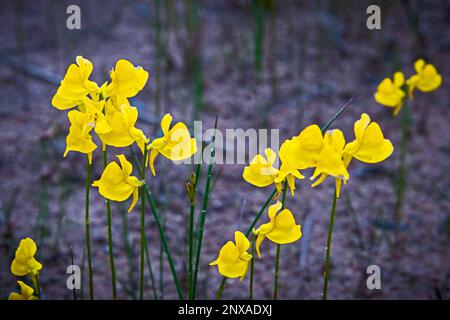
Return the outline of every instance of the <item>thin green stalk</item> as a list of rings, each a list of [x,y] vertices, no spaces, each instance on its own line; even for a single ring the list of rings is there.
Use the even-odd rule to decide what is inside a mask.
[[[328,289],[328,283],[330,268],[331,245],[333,228],[334,224],[336,206],[337,202],[337,199],[336,188],[335,189],[333,199],[333,203],[328,231],[327,243],[326,252],[326,263],[324,275],[324,279],[323,290],[322,299],[325,300],[327,299]]]
[[[356,99],[357,95],[356,95],[352,97],[351,97],[349,101],[343,105],[333,117],[327,122],[325,124],[321,129],[322,133],[326,131],[335,120],[343,113],[352,102]]]
[[[90,231],[89,208],[89,196],[91,180],[91,165],[89,160],[89,156],[86,156],[86,181],[85,204],[85,221],[86,243],[86,248],[88,264],[89,284],[90,299],[93,300],[94,298],[93,270],[92,269],[91,244],[90,246]]]
[[[110,200],[106,199],[107,220],[108,236],[109,257],[110,263],[111,274],[112,282],[112,296],[114,301],[117,297],[116,280],[116,275],[114,259],[113,245],[112,234],[112,224],[111,211]],[[105,169],[107,165],[107,153],[106,146],[103,152],[103,168]]]
[[[208,166],[208,170],[204,196],[203,200],[202,209],[200,213],[198,234],[197,241],[196,255],[194,273],[193,277],[193,281],[192,298],[195,300],[196,289],[198,273],[200,261],[201,250],[203,237],[204,225],[206,217],[207,209],[210,193],[215,154],[215,138],[217,127],[217,118],[216,116],[215,124],[214,128],[215,128],[214,134],[212,138],[211,146],[211,157],[210,162]]]
[[[163,248],[166,254],[176,288],[180,301],[184,299],[184,297],[180,283],[177,276],[176,271],[173,260],[167,241],[158,213],[156,207],[155,202],[151,193],[147,185],[144,185],[144,189],[151,207],[151,210],[157,226],[160,236]]]
[[[220,300],[223,293],[224,287],[226,282],[228,278],[227,277],[223,277],[223,278],[219,287],[215,296],[216,301],[217,300]]]
[[[140,250],[140,300],[144,300],[144,271],[145,249],[145,238],[146,240],[145,231],[145,199],[144,188],[141,188],[141,206],[140,233],[140,241],[141,245]],[[142,163],[141,179],[145,184],[145,169],[147,157],[147,145],[144,146],[144,151]]]
[[[263,4],[258,3],[258,1],[252,0],[252,6],[253,16],[255,24],[254,29],[254,64],[255,70],[258,75],[262,69],[262,64],[263,48],[264,38],[265,10]]]
[[[277,189],[275,188],[267,199],[265,203],[263,205],[247,230],[245,234],[247,238],[249,236],[253,229],[256,224],[273,198],[276,194],[277,193]]]
[[[278,300],[278,285],[279,267],[280,253],[281,245],[277,243],[276,255],[276,259],[274,277],[274,289],[273,296],[274,300]],[[283,210],[285,206],[286,195],[287,187],[287,180],[285,180],[283,184],[282,197],[282,205],[281,210]]]
[[[252,258],[250,264],[251,262],[250,268],[250,272],[249,291],[249,300],[253,300],[253,286],[254,280],[253,282],[254,275],[254,271],[255,245],[255,236],[252,232],[251,243],[251,254]]]
[[[396,191],[395,214],[396,226],[399,232],[401,220],[401,209],[403,205],[406,190],[407,186],[407,169],[406,164],[407,148],[409,136],[410,118],[409,109],[406,101],[402,107],[401,114],[401,127],[402,131],[400,151],[400,158],[397,172],[396,183]]]
[[[145,253],[146,257],[147,267],[149,269],[149,273],[150,277],[152,291],[154,300],[158,300],[157,290],[156,289],[154,275],[152,266],[149,252],[148,247],[148,240],[146,235],[145,240]]]
[[[39,299],[41,298],[41,288],[40,286],[39,275],[37,274],[31,277],[35,290],[36,294]]]
[[[163,248],[166,254],[169,265],[177,291],[180,300],[184,299],[183,291],[181,290],[181,286],[177,276],[176,271],[173,260],[164,231],[156,206],[155,201],[146,183],[143,187],[146,194],[148,202],[150,203],[151,211],[156,223],[160,237]],[[132,147],[130,147],[131,152],[133,156],[133,160],[135,164],[138,169],[138,171],[142,176],[142,170],[139,166],[137,160],[137,156]],[[143,169],[145,170],[145,166]]]
[[[193,267],[194,245],[194,231],[195,209],[197,188],[201,165],[199,163],[196,167],[195,177],[193,187],[192,193],[190,201],[191,201],[190,209],[189,224],[189,229],[188,250],[188,285],[189,299],[192,300],[193,298]]]

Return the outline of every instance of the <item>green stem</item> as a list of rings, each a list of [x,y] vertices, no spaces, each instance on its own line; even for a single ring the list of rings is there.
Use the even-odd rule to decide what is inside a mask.
[[[253,280],[254,274],[254,270],[255,244],[255,236],[252,232],[251,243],[251,254],[252,258],[250,264],[251,262],[250,268],[250,272],[249,291],[249,300],[253,300],[253,285],[254,281]]]
[[[32,276],[32,281],[34,285],[37,297],[40,299],[41,297],[41,291],[39,278],[39,274],[35,274],[37,275]]]
[[[144,185],[144,189],[151,207],[151,210],[156,223],[161,240],[164,251],[166,254],[169,265],[178,294],[180,300],[183,300],[184,298],[180,283],[177,276],[176,271],[173,260],[167,241],[158,213],[156,207],[155,202],[151,193],[147,185]]]
[[[150,277],[152,291],[154,300],[158,300],[158,297],[155,282],[152,265],[151,262],[150,255],[148,249],[148,242],[147,235],[144,240],[145,240],[145,253],[146,257],[147,267],[149,269],[149,273]]]
[[[195,196],[197,192],[198,181],[200,172],[201,165],[199,163],[196,167],[195,179],[193,187],[194,197],[191,201],[190,209],[189,224],[189,232],[188,247],[189,245],[188,254],[188,281],[189,299],[192,300],[193,298],[193,267],[194,245],[194,230],[195,208]]]
[[[227,277],[223,277],[223,278],[219,287],[216,294],[215,298],[216,300],[220,300],[223,293],[224,287],[226,282],[228,278]]]
[[[140,235],[140,241],[141,245],[140,250],[140,300],[144,300],[144,271],[145,249],[145,244],[146,240],[145,233],[145,199],[144,188],[141,188],[141,204]],[[147,147],[145,144],[144,148],[143,161],[142,166],[143,170],[141,172],[141,179],[145,184],[145,169],[147,157]]]
[[[196,254],[194,273],[193,278],[193,282],[192,297],[195,301],[197,280],[200,261],[202,243],[204,227],[206,216],[210,192],[214,164],[215,150],[215,138],[217,127],[217,118],[216,116],[215,124],[214,128],[215,128],[214,134],[212,138],[211,146],[211,157],[210,162],[208,166],[208,170],[204,197],[202,207],[202,209],[200,213],[199,224],[197,241]]]
[[[112,296],[114,300],[117,298],[116,279],[116,275],[114,259],[113,245],[112,234],[112,226],[111,209],[110,200],[106,199],[107,220],[108,236],[109,256],[111,273],[112,283]],[[105,169],[107,165],[107,153],[106,146],[103,152],[103,168]]]
[[[410,118],[409,117],[409,109],[407,103],[405,102],[402,108],[401,113],[401,125],[402,131],[400,151],[400,157],[396,180],[396,192],[395,215],[397,231],[399,231],[400,227],[401,219],[401,209],[403,205],[407,183],[407,169],[406,165],[407,147],[409,135]]]
[[[351,97],[349,101],[343,105],[329,121],[325,123],[325,124],[321,129],[322,133],[324,133],[337,118],[343,113],[352,102],[356,99],[357,95],[356,95],[352,97]]]
[[[274,300],[278,300],[278,285],[279,267],[280,253],[281,245],[277,243],[276,255],[276,259],[274,277],[274,289],[273,296]],[[287,181],[286,179],[283,183],[282,198],[282,205],[281,210],[283,210],[285,206],[286,195],[287,187]]]
[[[86,243],[86,248],[88,264],[89,284],[90,299],[93,300],[94,298],[93,272],[92,267],[91,249],[90,240],[90,231],[89,208],[89,196],[91,180],[91,165],[89,161],[89,156],[86,156],[86,181],[85,204],[85,221]]]
[[[180,300],[183,300],[184,298],[180,283],[177,276],[176,271],[173,260],[164,231],[156,206],[155,201],[146,183],[143,187],[146,194],[148,202],[150,203],[151,211],[156,223],[160,237],[163,248],[168,260],[169,265],[178,294]],[[137,156],[133,149],[130,146],[131,154],[132,152],[134,162],[138,170],[141,175],[143,170],[139,167],[137,160]],[[145,170],[145,165],[143,169]]]
[[[325,300],[327,299],[328,289],[328,283],[330,268],[331,247],[332,235],[334,223],[335,213],[337,201],[336,192],[336,187],[335,189],[333,199],[333,203],[328,231],[327,243],[326,252],[326,263],[324,275],[324,279],[323,290],[322,299]]]

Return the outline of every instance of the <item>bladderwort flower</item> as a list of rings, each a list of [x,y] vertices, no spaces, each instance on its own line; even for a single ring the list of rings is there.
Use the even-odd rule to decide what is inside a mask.
[[[401,109],[405,98],[405,92],[403,89],[405,82],[404,76],[402,72],[395,72],[392,81],[390,78],[386,78],[377,86],[377,91],[374,96],[376,101],[383,106],[390,107],[394,108],[393,115],[396,116]]]
[[[221,275],[228,278],[238,278],[242,281],[247,273],[250,261],[253,257],[247,252],[250,247],[250,243],[246,236],[240,231],[235,231],[235,243],[228,241],[220,250],[218,258],[214,261],[210,263],[210,266],[218,265],[218,270]]]
[[[423,92],[429,92],[435,90],[440,87],[442,82],[442,78],[433,64],[426,63],[424,59],[419,59],[415,62],[414,66],[416,74],[412,76],[407,80],[408,92],[410,99],[413,99],[413,92],[416,88]]]
[[[94,127],[89,121],[89,117],[84,113],[77,110],[73,110],[68,113],[68,117],[71,124],[68,134],[66,138],[66,148],[63,157],[66,157],[70,151],[76,151],[87,155],[90,163],[92,163],[92,152],[98,147],[93,141],[92,136],[90,133]]]
[[[153,140],[149,146],[150,151],[149,162],[152,173],[155,177],[156,174],[154,166],[154,161],[158,154],[162,154],[165,157],[173,161],[180,161],[189,158],[197,152],[197,147],[195,138],[191,138],[188,128],[184,123],[180,122],[176,123],[171,129],[170,127],[173,117],[169,114],[165,114],[161,121],[161,128],[164,136]]]
[[[8,300],[36,300],[40,299],[37,296],[33,295],[34,291],[34,289],[26,284],[22,281],[17,281],[20,287],[20,293],[13,292],[8,296]]]
[[[11,265],[11,271],[13,275],[20,276],[28,276],[32,279],[37,276],[42,268],[42,264],[35,259],[35,256],[37,249],[36,243],[32,239],[27,237],[27,238],[21,240],[18,248],[15,253],[15,257]]]
[[[135,142],[143,154],[144,151],[144,145],[149,143],[149,139],[144,135],[143,131],[135,127],[138,117],[138,109],[129,105],[127,100],[123,100],[124,103],[118,106],[114,105],[111,99],[106,102],[105,111],[105,117],[111,129],[111,130],[104,133],[97,132],[105,148],[108,145],[116,147],[125,147],[129,146]]]
[[[148,72],[141,67],[140,66],[136,67],[130,62],[124,59],[121,59],[116,62],[115,68],[110,72],[111,82],[106,88],[106,92],[108,96],[114,96],[123,97],[127,98],[135,96],[139,91],[143,89],[147,81],[149,76]]]
[[[98,85],[93,81],[89,80],[89,77],[93,70],[93,66],[92,62],[80,56],[76,56],[76,64],[71,64],[68,69],[57,91],[52,100],[52,105],[59,110],[66,110],[77,106],[83,103],[83,98],[89,94],[95,94],[99,89]]]
[[[324,134],[324,144],[314,172],[310,179],[313,180],[319,177],[312,185],[311,187],[315,187],[321,184],[329,176],[333,176],[336,181],[337,198],[340,193],[341,180],[345,181],[349,179],[349,174],[343,160],[343,154],[345,143],[345,139],[341,130],[337,129],[329,130]]]
[[[304,177],[297,169],[294,162],[290,161],[289,157],[286,157],[279,170],[273,166],[277,155],[272,149],[268,148],[265,151],[266,157],[258,154],[253,158],[249,165],[244,168],[243,175],[244,180],[258,187],[265,187],[275,183],[278,194],[281,192],[282,182],[286,179],[290,188],[292,196],[294,196],[295,186],[295,179],[303,179]],[[286,152],[286,154],[290,152],[289,147],[284,142],[280,150],[280,159]]]
[[[284,209],[280,211],[282,207],[282,203],[278,200],[275,204],[270,206],[268,210],[269,222],[262,225],[257,229],[253,231],[256,236],[257,234],[256,245],[256,251],[259,257],[261,257],[260,248],[262,241],[266,238],[277,244],[290,244],[300,239],[302,235],[301,230],[301,226],[296,224],[295,218],[289,209]]]
[[[104,170],[99,180],[93,182],[91,186],[98,187],[99,193],[104,197],[110,200],[121,202],[127,200],[132,194],[133,200],[127,212],[131,212],[138,200],[138,188],[142,186],[143,182],[136,177],[131,175],[133,168],[132,164],[127,160],[123,154],[117,156],[120,162],[120,165],[113,161],[108,164]]]
[[[319,175],[319,179],[314,182],[312,187],[319,185],[330,175],[335,177],[336,189],[336,195],[339,199],[342,182],[346,183],[349,178],[349,174],[347,169],[352,159],[353,158],[366,163],[377,163],[386,160],[393,152],[394,148],[390,140],[385,139],[380,127],[377,122],[371,122],[369,114],[363,113],[359,120],[355,121],[354,128],[355,140],[346,144],[342,131],[336,129],[325,133],[325,145],[321,155],[321,158],[311,179],[315,179]]]

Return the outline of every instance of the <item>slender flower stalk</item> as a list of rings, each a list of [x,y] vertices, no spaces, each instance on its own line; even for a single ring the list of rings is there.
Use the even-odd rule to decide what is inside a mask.
[[[147,235],[144,240],[145,240],[145,251],[147,267],[149,271],[149,273],[153,295],[154,300],[159,300],[156,288],[154,275],[150,257],[148,246],[148,242]]]
[[[208,166],[207,178],[206,182],[205,191],[201,213],[200,211],[198,234],[197,240],[196,255],[194,273],[193,278],[193,282],[192,297],[195,301],[197,279],[199,266],[203,235],[204,225],[206,217],[207,209],[210,193],[211,184],[214,164],[215,152],[215,138],[217,127],[217,116],[215,122],[215,129],[211,144],[211,157],[210,162]]]
[[[330,221],[328,231],[327,241],[326,252],[326,262],[324,276],[324,280],[322,298],[323,300],[327,300],[328,292],[328,283],[330,268],[331,247],[332,235],[334,223],[335,213],[337,201],[337,192],[335,187],[335,189],[333,199],[333,203],[331,213]]]
[[[106,199],[107,220],[108,236],[109,257],[110,263],[111,274],[112,282],[112,297],[114,300],[117,298],[116,279],[116,275],[114,257],[113,247],[112,232],[112,224],[111,211],[110,200]],[[106,168],[107,164],[107,151],[106,146],[103,151],[103,163],[104,169]]]
[[[190,203],[191,201],[190,209],[189,224],[188,255],[188,289],[189,293],[188,295],[190,300],[194,299],[193,298],[193,268],[194,246],[194,226],[195,214],[196,196],[197,190],[200,171],[201,165],[197,163],[196,170],[191,192],[192,192]]]
[[[255,244],[255,236],[252,232],[251,241],[251,254],[252,258],[250,262],[250,272],[249,291],[249,300],[253,300],[253,286],[254,280],[253,282],[254,272],[254,268]]]
[[[86,156],[86,181],[85,204],[85,220],[86,242],[86,248],[88,264],[89,287],[90,299],[93,300],[94,298],[93,270],[92,269],[91,247],[90,242],[90,231],[89,208],[89,196],[91,180],[91,165],[89,160],[89,156]]]
[[[158,230],[163,248],[166,254],[169,265],[177,291],[178,296],[180,300],[183,300],[184,298],[183,292],[178,278],[171,253],[168,244],[165,234],[161,219],[156,207],[155,201],[146,183],[144,183],[143,187],[148,201],[150,205],[152,214],[155,220]],[[134,165],[138,168],[138,172],[142,175],[142,171],[145,170],[145,166],[141,169],[138,163],[137,156],[135,152],[131,146],[130,150],[133,156]]]
[[[277,243],[276,256],[276,260],[274,278],[274,291],[273,296],[274,300],[278,300],[278,285],[279,265],[280,253],[281,245]],[[282,196],[282,200],[281,204],[282,204],[281,210],[283,210],[285,206],[286,193],[287,187],[287,180],[285,180],[283,184]]]
[[[405,101],[402,108],[401,113],[401,135],[400,158],[397,172],[396,183],[396,192],[395,215],[397,231],[399,231],[401,220],[401,211],[407,186],[407,173],[406,160],[408,140],[409,140],[410,120],[409,107],[407,102]]]
[[[140,229],[141,227],[140,241],[141,245],[140,250],[140,300],[144,300],[144,272],[145,250],[146,246],[145,225],[145,198],[144,187],[141,190],[141,212]],[[144,150],[142,166],[141,177],[142,181],[145,181],[145,169],[147,158],[147,145],[145,145]]]
[[[37,297],[40,299],[41,299],[41,288],[39,278],[39,274],[36,274],[36,275],[32,277],[32,281],[34,285]]]

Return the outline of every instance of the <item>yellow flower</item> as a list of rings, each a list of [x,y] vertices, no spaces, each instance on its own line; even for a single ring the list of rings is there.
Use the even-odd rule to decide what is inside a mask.
[[[92,186],[98,187],[100,194],[107,199],[120,202],[128,199],[133,194],[133,199],[128,211],[129,213],[133,209],[137,202],[138,198],[138,188],[144,184],[136,177],[131,175],[133,168],[131,163],[127,160],[123,154],[117,156],[120,162],[120,166],[115,162],[110,162],[104,170],[99,180],[93,182]]]
[[[133,107],[126,103],[122,103],[119,107],[114,106],[110,99],[106,104],[106,119],[111,129],[110,131],[103,133],[97,132],[104,146],[108,145],[116,147],[125,147],[130,145],[135,142],[136,142],[141,151],[144,152],[144,145],[148,143],[149,139],[144,134],[142,130],[136,128],[135,125],[138,118],[138,112],[136,107]]]
[[[19,276],[23,276],[27,275],[32,278],[36,276],[42,268],[42,264],[36,260],[34,256],[37,250],[37,247],[34,241],[30,238],[26,238],[21,240],[18,248],[15,253],[15,257],[11,265],[11,271],[13,275]]]
[[[403,72],[396,72],[393,77],[393,81],[389,78],[385,78],[378,86],[375,95],[375,100],[382,105],[395,108],[393,112],[394,116],[398,114],[402,106],[405,96],[405,92],[401,89],[405,82]]]
[[[190,134],[187,127],[184,123],[180,122],[176,123],[171,129],[170,126],[173,117],[169,114],[165,114],[161,122],[161,128],[164,136],[153,140],[149,147],[151,150],[149,160],[151,170],[153,175],[156,175],[154,165],[154,161],[157,155],[160,153],[167,158],[174,161],[184,160],[196,153],[197,147],[195,138],[191,138]]]
[[[259,257],[261,257],[260,250],[260,246],[263,240],[267,237],[271,241],[278,244],[286,244],[293,243],[302,237],[301,226],[296,224],[295,220],[290,210],[284,209],[277,214],[280,210],[282,206],[281,202],[277,201],[275,204],[270,206],[268,210],[269,222],[262,225],[256,230],[254,230],[254,234],[257,235],[256,244],[256,250]]]
[[[19,285],[21,290],[20,294],[15,292],[13,292],[9,295],[8,300],[36,300],[39,298],[33,295],[34,289],[23,282],[21,281],[16,281]]]
[[[112,129],[105,116],[103,111],[105,104],[105,100],[95,101],[90,99],[86,97],[83,100],[83,104],[80,109],[85,115],[87,120],[88,126],[93,127],[95,132],[98,134],[105,134],[112,131]]]
[[[345,181],[350,177],[342,158],[345,144],[345,139],[341,130],[337,129],[326,131],[324,138],[324,146],[313,175],[310,179],[313,180],[320,176],[312,185],[312,188],[320,184],[330,175],[336,178],[336,192],[338,198],[340,193],[341,179]]]
[[[427,64],[423,59],[419,59],[415,62],[414,67],[417,74],[410,77],[407,81],[409,95],[412,100],[413,96],[413,92],[415,88],[416,88],[423,92],[429,92],[435,90],[440,86],[442,82],[442,78],[435,67],[431,64]]]
[[[323,146],[323,138],[321,130],[317,125],[310,125],[303,130],[299,135],[285,141],[280,148],[280,158],[282,162],[288,162],[293,164],[300,170],[315,167],[319,159]]]
[[[218,270],[221,275],[230,278],[235,278],[240,277],[241,282],[245,276],[248,270],[249,263],[252,257],[247,251],[250,246],[250,242],[242,232],[236,230],[235,235],[235,243],[228,241],[221,249],[218,258],[214,261],[210,263],[210,266],[218,265]]]
[[[88,60],[80,56],[76,56],[76,64],[71,64],[68,69],[64,78],[61,82],[61,84],[52,100],[52,105],[59,110],[64,110],[69,109],[81,104],[85,96],[90,93],[94,94],[95,92],[99,90],[98,85],[94,82],[89,80],[89,76],[91,75],[93,68],[93,64]]]
[[[282,153],[286,151],[282,148],[285,144],[284,142],[281,146],[280,151],[281,166],[278,175],[275,179],[275,185],[277,186],[278,192],[281,192],[281,185],[285,178],[291,191],[291,195],[294,196],[295,186],[295,178],[300,179],[306,178],[298,171],[297,167],[293,161],[289,157],[283,161]],[[288,152],[290,150],[285,150]]]
[[[136,67],[130,62],[127,60],[121,59],[116,62],[115,68],[110,72],[110,76],[112,81],[108,86],[107,91],[108,96],[132,97],[136,95],[145,85],[148,79],[148,72],[141,67],[140,66]]]
[[[347,167],[352,157],[353,157],[360,161],[368,163],[375,163],[383,161],[391,155],[394,149],[392,143],[387,139],[385,139],[380,127],[377,122],[372,122],[368,114],[363,113],[360,119],[355,122],[354,125],[355,140],[347,144],[344,149],[344,161]]]
[[[265,151],[266,158],[259,154],[254,157],[250,163],[250,165],[245,167],[243,173],[243,178],[248,182],[258,187],[265,187],[275,182],[275,180],[279,174],[279,170],[273,167],[273,165],[276,159],[276,153],[272,149],[268,148]]]
[[[89,117],[88,115],[77,110],[73,110],[68,113],[68,117],[71,124],[66,140],[66,149],[63,156],[66,157],[69,151],[75,151],[87,154],[89,158],[89,162],[92,163],[92,153],[97,147],[93,141],[90,132],[93,128],[94,124],[89,122]]]

